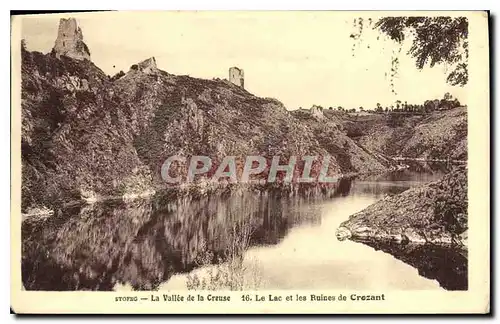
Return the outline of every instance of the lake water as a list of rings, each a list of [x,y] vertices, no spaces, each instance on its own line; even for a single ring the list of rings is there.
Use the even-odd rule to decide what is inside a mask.
[[[137,200],[130,202],[117,201],[58,210],[49,219],[25,221],[22,228],[23,244],[23,282],[26,289],[43,290],[64,290],[177,289],[200,288],[200,282],[219,282],[221,278],[214,275],[218,271],[224,275],[233,270],[241,285],[257,289],[357,289],[374,290],[467,289],[467,258],[456,251],[420,246],[378,246],[370,242],[337,241],[335,234],[338,225],[350,216],[387,195],[397,194],[413,186],[440,178],[444,174],[440,168],[417,168],[413,166],[411,170],[350,180],[342,180],[335,190],[314,195],[283,196],[281,192],[258,192],[242,191],[197,198]]]

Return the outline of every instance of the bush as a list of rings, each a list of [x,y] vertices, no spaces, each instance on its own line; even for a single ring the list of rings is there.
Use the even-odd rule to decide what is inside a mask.
[[[111,83],[112,82],[119,79],[125,75],[125,74],[122,70],[120,71],[112,77],[110,79]]]
[[[197,256],[195,260],[196,265],[200,267],[208,267],[208,269],[199,269],[194,271],[188,275],[186,285],[189,290],[226,290],[237,291],[250,289],[251,290],[257,289],[261,283],[261,277],[254,262],[247,264],[244,261],[244,253],[249,247],[250,239],[252,232],[252,228],[250,224],[245,222],[240,222],[233,225],[229,238],[227,246],[223,254],[216,259],[213,252],[207,249],[206,243],[202,242],[201,252]],[[218,263],[214,266],[210,266],[213,261]]]

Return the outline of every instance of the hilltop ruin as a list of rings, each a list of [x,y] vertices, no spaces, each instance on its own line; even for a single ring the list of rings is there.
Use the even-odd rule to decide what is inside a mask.
[[[58,35],[54,46],[53,51],[58,59],[61,55],[73,58],[79,60],[85,59],[90,60],[90,52],[87,46],[83,41],[83,35],[81,30],[77,23],[76,18],[71,18],[67,19],[61,18],[59,24]]]
[[[244,88],[244,70],[237,67],[231,67],[229,70],[229,81],[234,84],[242,88]]]

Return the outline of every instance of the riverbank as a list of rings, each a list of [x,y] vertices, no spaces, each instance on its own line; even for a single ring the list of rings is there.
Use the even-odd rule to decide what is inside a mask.
[[[341,223],[336,233],[338,240],[362,240],[396,242],[403,244],[410,243],[443,245],[463,249],[467,249],[467,232],[468,224],[467,205],[467,167],[460,166],[445,176],[442,180],[434,182],[415,188],[410,189],[398,195],[386,198],[349,217],[347,221]]]
[[[149,189],[139,192],[128,193],[116,195],[101,195],[97,193],[89,191],[81,192],[79,199],[71,200],[59,203],[63,208],[100,203],[111,201],[131,201],[141,199],[151,199],[157,196],[165,197],[165,199],[175,199],[182,197],[190,196],[194,198],[211,194],[222,194],[230,192],[240,192],[246,190],[263,192],[277,189],[281,190],[284,197],[322,195],[333,195],[340,181],[346,179],[351,179],[356,177],[377,175],[389,172],[400,171],[409,167],[406,165],[390,166],[384,170],[373,171],[369,172],[351,172],[338,175],[338,181],[333,183],[284,183],[280,182],[272,183],[235,183],[212,181],[200,181],[163,188]],[[33,208],[22,214],[23,221],[28,218],[33,217],[48,217],[54,214],[54,209],[43,206],[39,208]]]

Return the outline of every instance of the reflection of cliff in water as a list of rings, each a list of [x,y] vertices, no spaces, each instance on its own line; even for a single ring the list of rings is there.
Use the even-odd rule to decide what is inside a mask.
[[[448,290],[468,290],[468,260],[465,252],[453,249],[443,247],[417,244],[408,244],[404,245],[393,242],[385,242],[383,243],[371,241],[353,240],[367,245],[375,249],[387,253],[417,269],[420,275],[429,279],[437,280],[441,287]]]
[[[437,180],[453,169],[454,165],[449,163],[439,162],[406,161],[400,163],[409,167],[407,168],[396,171],[387,172],[378,174],[373,174],[363,175],[357,178],[364,181],[376,181],[399,182],[403,181],[414,182],[427,182]]]
[[[370,182],[364,181],[357,181],[351,190],[357,193],[374,196],[378,198],[382,198],[387,195],[395,195],[403,192],[411,187],[411,185],[407,183],[402,183],[400,184],[388,182],[374,181]]]
[[[286,234],[289,228],[297,224],[320,222],[320,210],[310,207],[312,202],[322,198],[286,198],[277,193],[244,191],[223,196],[215,195],[196,199],[180,198],[170,202],[163,199],[127,202],[118,201],[59,210],[52,217],[45,220],[26,220],[22,226],[22,281],[27,290],[111,290],[116,283],[128,283],[136,289],[153,289],[176,273],[191,271],[196,265],[195,259],[202,249],[211,251],[219,259],[227,247],[236,223],[251,227],[250,245],[277,244]]]

